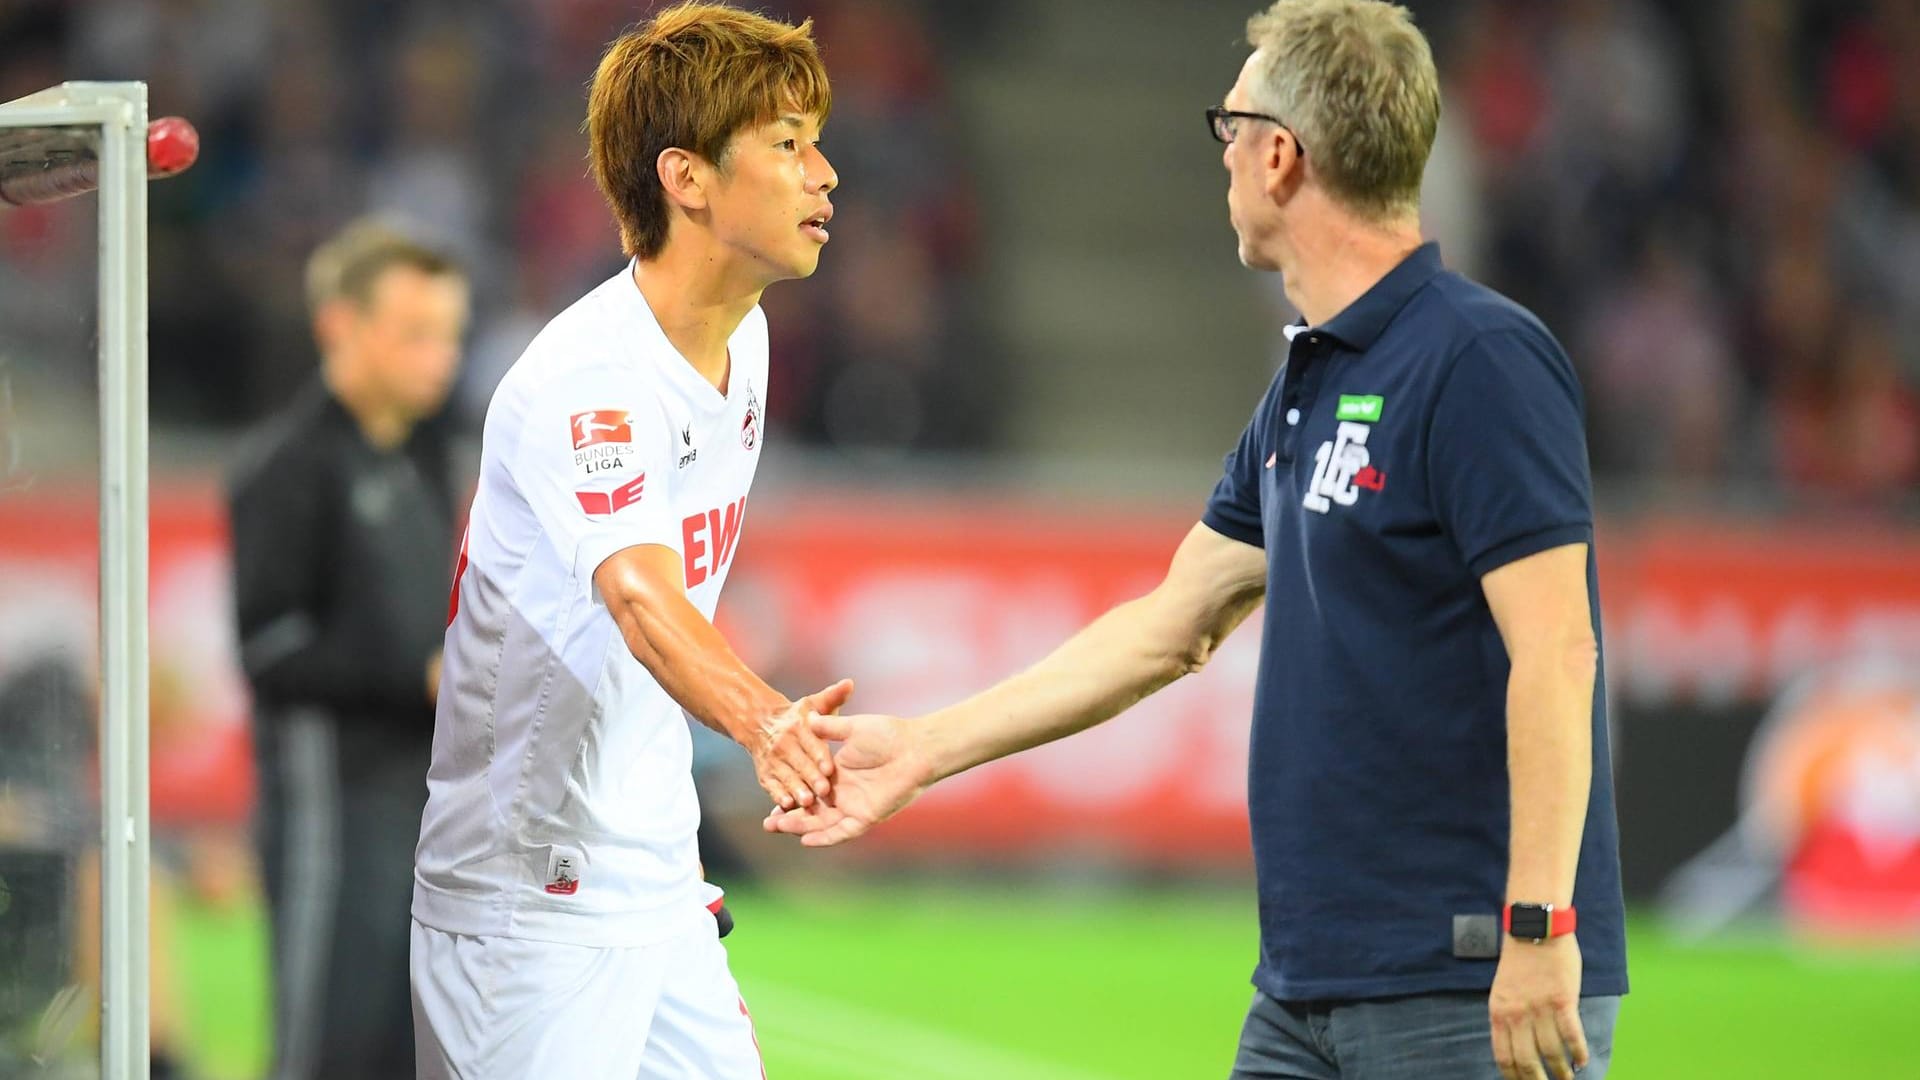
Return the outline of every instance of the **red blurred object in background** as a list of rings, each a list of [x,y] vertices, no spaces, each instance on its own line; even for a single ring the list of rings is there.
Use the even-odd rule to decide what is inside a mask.
[[[162,178],[178,174],[191,166],[197,159],[200,148],[199,135],[191,123],[182,117],[170,116],[151,121],[148,131],[148,174],[150,178]]]

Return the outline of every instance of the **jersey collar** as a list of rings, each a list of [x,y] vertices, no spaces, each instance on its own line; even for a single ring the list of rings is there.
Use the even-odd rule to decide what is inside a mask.
[[[1409,299],[1444,269],[1437,243],[1428,241],[1412,252],[1361,296],[1320,326],[1320,330],[1354,350],[1363,352],[1373,345]]]
[[[741,378],[737,363],[740,351],[741,329],[737,327],[729,339],[733,367],[729,374],[728,391],[725,395],[699,375],[666,335],[649,305],[634,276],[638,266],[637,259],[632,259],[616,280],[623,283],[616,288],[617,302],[639,334],[632,344],[637,361],[657,369],[682,398],[702,412],[711,414],[723,411],[739,393]]]

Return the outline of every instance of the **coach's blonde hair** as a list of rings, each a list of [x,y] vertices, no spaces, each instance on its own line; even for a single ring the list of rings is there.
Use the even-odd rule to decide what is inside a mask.
[[[1438,77],[1429,45],[1405,8],[1382,0],[1281,0],[1248,20],[1246,36],[1260,58],[1248,89],[1259,107],[1284,120],[1306,149],[1321,184],[1335,199],[1369,220],[1386,220],[1417,212],[1423,171],[1435,137],[1441,107]]]
[[[325,305],[344,298],[364,310],[369,306],[379,279],[389,269],[403,266],[433,277],[465,277],[461,267],[450,255],[420,242],[396,228],[378,219],[364,218],[352,222],[316,249],[309,258],[304,276],[309,311],[317,315]]]
[[[831,107],[831,88],[811,32],[811,19],[794,26],[718,3],[682,3],[621,34],[606,49],[590,88],[587,122],[592,173],[619,224],[624,251],[645,260],[655,258],[666,244],[669,216],[655,162],[668,147],[690,151],[724,167],[723,154],[733,134],[741,128],[773,120],[787,109],[824,121]]]

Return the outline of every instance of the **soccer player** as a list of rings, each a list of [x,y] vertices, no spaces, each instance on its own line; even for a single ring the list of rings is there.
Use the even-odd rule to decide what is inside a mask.
[[[807,22],[795,27],[720,5],[688,4],[666,10],[611,42],[592,81],[587,113],[592,171],[615,216],[630,264],[556,317],[501,380],[485,419],[480,478],[453,584],[428,797],[416,859],[411,968],[420,1077],[760,1078],[760,1056],[700,881],[687,714],[744,745],[769,796],[781,807],[804,808],[829,789],[832,760],[806,719],[838,708],[852,688],[844,681],[795,703],[769,687],[735,656],[709,621],[738,549],[751,483],[766,442],[769,331],[757,302],[770,283],[811,275],[826,243],[836,174],[818,146],[831,92]]]
[[[1203,664],[1259,602],[1267,602],[1252,725],[1249,801],[1260,908],[1261,951],[1234,1077],[1565,1077],[1604,1073],[1627,969],[1598,642],[1600,624],[1591,540],[1591,490],[1576,375],[1558,343],[1531,313],[1443,267],[1436,247],[1421,244],[1417,197],[1440,111],[1438,81],[1428,45],[1403,8],[1373,0],[1283,0],[1248,22],[1252,54],[1210,125],[1229,175],[1228,206],[1245,265],[1277,272],[1305,321],[1289,330],[1290,355],[1245,429],[1205,510],[1155,591],[1105,614],[1035,667],[923,720],[823,716],[815,729],[843,744],[830,800],[770,815],[766,826],[823,846],[856,837],[946,775],[1095,725]]]

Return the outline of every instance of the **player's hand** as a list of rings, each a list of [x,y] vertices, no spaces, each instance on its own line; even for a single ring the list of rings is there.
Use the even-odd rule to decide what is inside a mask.
[[[1583,960],[1574,935],[1568,934],[1537,944],[1508,938],[1502,949],[1490,996],[1490,1009],[1494,1058],[1505,1080],[1573,1080],[1575,1069],[1587,1065],[1589,1052],[1578,1010]]]
[[[832,790],[834,763],[826,743],[809,722],[819,715],[831,715],[844,705],[853,691],[853,680],[844,680],[792,703],[785,709],[766,718],[758,728],[739,740],[751,755],[759,784],[780,809],[809,806]]]
[[[427,694],[429,701],[437,702],[437,697],[443,665],[443,654],[441,650],[436,650],[428,663],[426,671],[426,680]]]
[[[822,715],[813,722],[813,731],[824,738],[843,742],[835,756],[836,774],[830,795],[813,806],[776,810],[762,824],[767,831],[797,835],[805,846],[830,846],[855,838],[908,805],[933,781],[933,772],[911,722],[881,715],[836,716]]]

